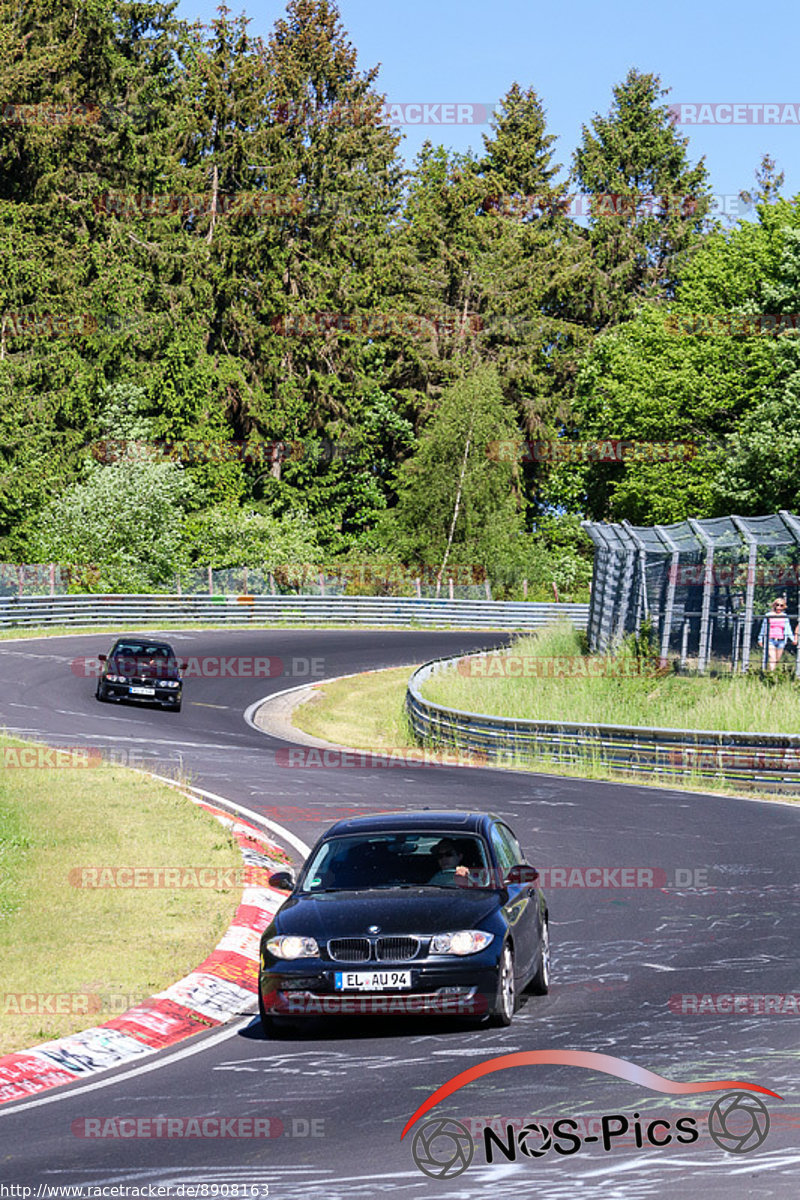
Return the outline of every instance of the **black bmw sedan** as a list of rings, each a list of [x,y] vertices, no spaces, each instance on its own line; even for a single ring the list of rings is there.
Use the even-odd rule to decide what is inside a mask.
[[[96,688],[96,699],[101,700],[127,700],[159,704],[175,711],[180,711],[182,702],[182,683],[181,668],[186,665],[179,663],[170,643],[127,637],[118,639],[108,655],[99,655],[101,669]]]
[[[265,1032],[305,1016],[370,1014],[478,1016],[486,1014],[497,1024],[509,1025],[524,989],[540,994],[548,992],[550,965],[547,903],[537,883],[538,872],[528,863],[511,828],[496,815],[457,811],[388,813],[347,819],[334,823],[313,848],[296,882],[287,872],[272,876],[271,885],[292,891],[260,939],[259,1009]]]

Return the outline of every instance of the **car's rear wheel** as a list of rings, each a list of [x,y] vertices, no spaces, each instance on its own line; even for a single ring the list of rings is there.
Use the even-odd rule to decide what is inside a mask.
[[[502,1026],[510,1026],[516,1007],[516,984],[514,970],[514,956],[510,946],[507,942],[503,948],[498,966],[497,991],[494,1005],[491,1016],[494,1024]]]
[[[550,956],[549,923],[545,920],[543,924],[540,948],[541,952],[539,966],[531,982],[529,990],[535,994],[543,995],[548,993],[550,981]]]

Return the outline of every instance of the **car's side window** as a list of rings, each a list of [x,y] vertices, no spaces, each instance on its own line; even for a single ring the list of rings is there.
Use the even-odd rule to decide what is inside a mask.
[[[519,864],[527,862],[518,840],[508,826],[501,824],[497,827],[500,835],[506,843],[512,856],[512,864]]]
[[[501,832],[501,827],[494,825],[491,828],[491,839],[493,847],[503,878],[507,875],[514,863],[513,852],[507,841],[503,836]]]

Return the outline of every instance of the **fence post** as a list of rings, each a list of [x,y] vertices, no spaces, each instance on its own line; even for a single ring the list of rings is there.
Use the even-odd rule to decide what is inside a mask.
[[[213,570],[211,566],[208,566],[208,587],[209,595],[213,595]]]

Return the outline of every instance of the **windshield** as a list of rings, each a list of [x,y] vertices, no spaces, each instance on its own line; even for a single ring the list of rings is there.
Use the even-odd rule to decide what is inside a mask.
[[[404,832],[345,836],[324,841],[310,861],[301,886],[302,892],[426,886],[437,887],[488,886],[490,877],[487,851],[482,838],[475,836],[454,836],[444,831]]]
[[[170,647],[166,645],[141,641],[126,641],[115,644],[111,656],[115,666],[124,673],[133,674],[145,671],[149,674],[166,675],[175,671],[178,665]]]

